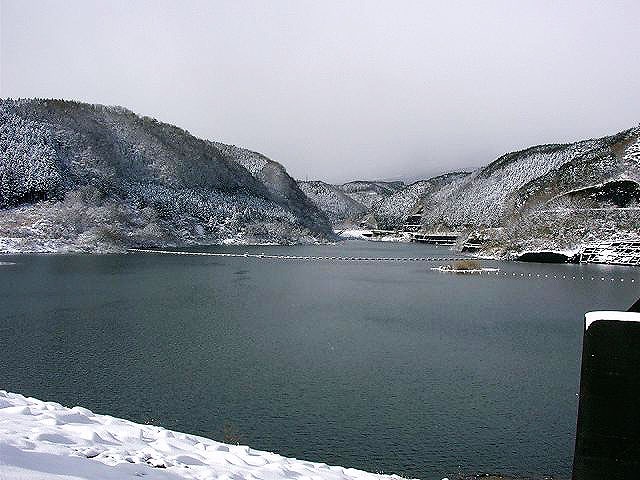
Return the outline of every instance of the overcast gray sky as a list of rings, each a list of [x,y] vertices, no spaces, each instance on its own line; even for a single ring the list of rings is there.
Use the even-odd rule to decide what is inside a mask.
[[[255,149],[284,164],[293,176],[339,182],[359,178],[412,179],[488,163],[501,154],[535,144],[561,142],[606,135],[639,124],[640,113],[640,1],[335,1],[274,0],[254,1],[70,1],[1,0],[0,93],[1,97],[52,97],[120,105],[183,127],[195,135]]]

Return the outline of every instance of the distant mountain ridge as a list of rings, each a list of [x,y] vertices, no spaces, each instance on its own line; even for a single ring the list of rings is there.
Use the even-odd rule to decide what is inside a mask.
[[[499,252],[515,252],[530,249],[570,249],[589,242],[620,238],[632,238],[640,235],[640,126],[609,136],[567,144],[542,145],[504,155],[488,165],[477,170],[455,186],[449,194],[435,203],[424,203],[424,214],[422,220],[424,230],[443,229],[457,230],[487,238],[489,247]]]
[[[320,181],[303,181],[299,180],[298,185],[318,208],[325,212],[335,227],[345,227],[352,226],[376,205],[388,197],[402,190],[406,186],[402,181],[396,181],[358,180],[339,185],[335,185]]]
[[[485,241],[483,249],[499,254],[534,249],[573,249],[588,242],[620,238],[637,238],[640,234],[640,126],[613,135],[566,144],[553,144],[536,146],[503,155],[491,163],[472,172],[454,172],[419,181],[379,196],[376,200],[367,205],[367,212],[361,215],[353,214],[349,222],[385,230],[399,229],[412,211],[422,210],[422,232],[459,232],[463,241],[470,236]],[[334,206],[316,202],[320,208],[330,212]],[[344,189],[345,185],[358,185],[362,182],[351,182],[334,188]]]
[[[72,251],[77,250],[118,250],[129,246],[233,242],[293,242],[332,239],[332,231],[326,216],[310,202],[280,165],[254,152],[201,140],[180,128],[138,115],[121,107],[108,107],[63,100],[0,100],[0,250]]]
[[[435,205],[445,199],[455,186],[468,176],[469,172],[451,172],[425,180],[417,181],[386,197],[372,207],[369,213],[369,220],[373,226],[387,230],[391,230],[400,228],[409,214],[420,201],[425,205]]]
[[[452,172],[412,183],[359,180],[335,186],[321,181],[294,181],[283,166],[261,154],[236,146],[199,139],[178,127],[135,114],[127,109],[59,100],[0,100],[0,251],[118,251],[128,247],[217,243],[289,243],[333,240],[333,229],[361,225],[384,230],[399,230],[411,212],[422,211],[421,232],[459,232],[462,240],[471,237],[483,242],[483,250],[500,255],[530,249],[571,249],[588,242],[640,236],[640,126],[609,136],[566,144],[541,145],[506,154],[473,172]]]
[[[387,197],[404,188],[405,186],[404,182],[398,181],[389,182],[387,181],[375,181],[358,180],[345,183],[338,187],[353,199],[367,208],[372,208],[374,204]]]

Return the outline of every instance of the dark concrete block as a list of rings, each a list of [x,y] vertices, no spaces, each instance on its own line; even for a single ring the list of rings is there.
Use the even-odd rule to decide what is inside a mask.
[[[640,314],[633,312],[591,312],[586,315],[582,360],[578,419],[573,470],[573,480],[611,480],[640,478]]]

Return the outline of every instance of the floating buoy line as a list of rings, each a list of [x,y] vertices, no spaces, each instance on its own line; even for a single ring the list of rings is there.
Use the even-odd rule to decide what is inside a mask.
[[[311,260],[315,261],[322,260],[345,261],[374,262],[421,262],[467,260],[471,260],[471,257],[360,257],[338,256],[304,256],[264,254],[238,253],[227,253],[197,252],[142,249],[131,248],[127,251],[134,252],[179,255],[202,256],[230,257],[243,258],[255,258],[285,260]]]
[[[130,248],[128,252],[173,255],[200,256],[266,259],[281,260],[316,261],[372,262],[430,262],[472,260],[479,260],[472,257],[363,257],[341,256],[304,256],[273,254],[197,252]],[[554,279],[578,281],[593,281],[615,283],[638,283],[637,279],[611,276],[572,274],[556,274],[535,273],[519,271],[502,271],[498,269],[484,269],[473,273],[485,276],[538,279],[543,279],[547,280]]]
[[[524,272],[513,272],[515,271],[505,272],[500,271],[496,272],[482,272],[486,275],[510,277],[541,278],[539,279],[562,279],[586,281],[622,282],[636,283],[636,278],[613,277],[611,276],[589,275],[580,275],[558,274],[547,274]]]

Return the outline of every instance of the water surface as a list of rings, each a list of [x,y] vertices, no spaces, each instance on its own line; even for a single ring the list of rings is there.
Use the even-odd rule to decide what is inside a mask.
[[[0,260],[17,264],[0,266],[0,388],[70,405],[80,404],[95,411],[220,439],[226,421],[252,447],[310,460],[437,480],[448,474],[493,471],[515,474],[546,474],[569,476],[575,428],[583,313],[592,309],[626,309],[635,299],[637,270],[621,267],[525,264],[484,262],[510,272],[531,273],[533,277],[463,276],[430,271],[434,263],[365,263],[129,254],[125,255],[2,256]],[[210,247],[210,251],[397,257],[451,256],[451,251],[413,244],[386,244],[352,241],[336,245],[293,247]],[[627,282],[590,280],[590,276],[624,278]],[[552,277],[577,276],[576,280]]]

